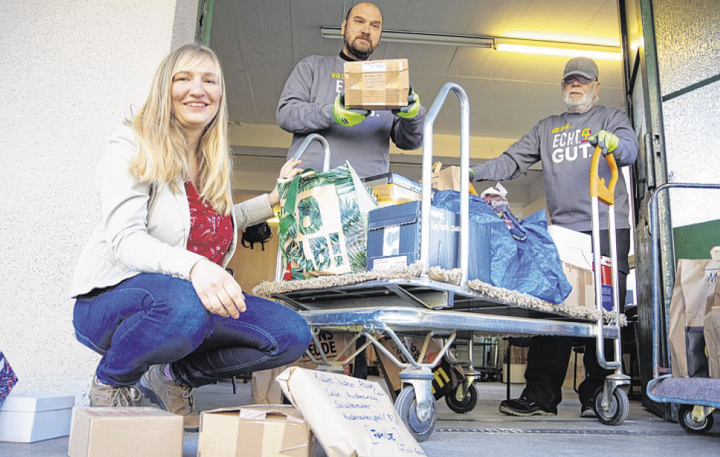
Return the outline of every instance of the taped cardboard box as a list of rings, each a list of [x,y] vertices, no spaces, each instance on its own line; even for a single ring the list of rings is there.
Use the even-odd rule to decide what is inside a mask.
[[[337,374],[320,371],[311,371],[296,367],[287,368],[277,379],[286,397],[300,410],[328,457],[363,457],[411,455],[418,456],[426,455],[400,418],[386,392],[378,383]]]
[[[298,410],[288,405],[252,405],[241,407],[223,408],[201,412],[200,431],[198,441],[198,457],[305,457],[313,455],[312,436],[309,427]]]
[[[0,408],[0,441],[30,443],[69,435],[73,407],[76,399],[72,396],[62,396],[43,394],[12,392],[6,399]]]
[[[183,453],[183,417],[156,408],[144,407],[113,408],[109,407],[75,407],[73,411],[68,452],[69,457],[120,457],[133,456],[178,457]]]
[[[409,85],[409,72],[407,59],[345,62],[344,66],[345,106],[349,109],[384,110],[398,109],[408,105]]]

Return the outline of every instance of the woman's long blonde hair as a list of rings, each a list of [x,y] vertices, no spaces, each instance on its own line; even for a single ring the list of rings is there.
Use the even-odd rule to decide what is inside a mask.
[[[178,191],[177,179],[187,177],[189,151],[183,128],[173,114],[171,92],[173,77],[179,72],[192,69],[209,58],[215,65],[222,91],[218,113],[206,128],[198,146],[199,159],[198,170],[199,179],[198,190],[200,197],[218,213],[228,215],[231,209],[230,182],[231,158],[228,136],[228,117],[225,87],[220,61],[217,56],[210,48],[197,44],[187,44],[173,51],[162,61],[154,76],[149,94],[143,106],[130,122],[137,139],[137,152],[131,163],[131,170],[141,181],[169,185],[173,191]]]

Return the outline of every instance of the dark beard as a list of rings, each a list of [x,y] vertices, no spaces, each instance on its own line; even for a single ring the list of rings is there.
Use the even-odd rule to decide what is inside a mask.
[[[350,54],[359,60],[366,60],[370,57],[374,50],[371,44],[367,50],[359,49],[352,43],[348,42],[346,37],[344,37],[344,43]]]

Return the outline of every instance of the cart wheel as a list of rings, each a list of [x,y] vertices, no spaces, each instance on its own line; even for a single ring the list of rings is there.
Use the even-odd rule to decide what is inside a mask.
[[[460,414],[464,414],[473,410],[477,403],[478,398],[478,394],[474,384],[470,386],[470,388],[462,400],[459,398],[462,390],[462,384],[459,384],[455,390],[448,393],[445,397],[446,404],[453,412]]]
[[[413,387],[406,387],[399,394],[395,403],[395,407],[399,414],[401,419],[406,425],[415,438],[420,442],[426,440],[432,433],[436,424],[437,418],[437,405],[435,400],[431,395],[431,408],[430,415],[425,421],[421,421],[417,414],[417,404],[415,390]]]
[[[711,414],[707,415],[702,421],[695,421],[691,415],[695,406],[684,404],[679,406],[678,416],[678,420],[683,429],[690,433],[702,434],[708,432],[713,427],[714,423],[713,415]]]
[[[617,388],[613,391],[612,397],[610,400],[610,406],[608,411],[604,411],[601,407],[603,389],[602,387],[597,390],[595,397],[595,408],[598,418],[603,424],[610,425],[620,425],[628,418],[630,406],[626,392],[624,390]]]

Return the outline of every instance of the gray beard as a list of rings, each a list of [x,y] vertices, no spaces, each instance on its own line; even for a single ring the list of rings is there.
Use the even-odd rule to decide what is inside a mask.
[[[595,86],[593,86],[593,90],[589,93],[584,95],[581,100],[575,101],[571,100],[569,91],[563,93],[563,98],[566,108],[569,113],[578,114],[582,114],[590,110],[595,104],[595,98],[594,94],[595,90]]]

